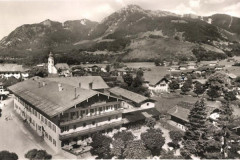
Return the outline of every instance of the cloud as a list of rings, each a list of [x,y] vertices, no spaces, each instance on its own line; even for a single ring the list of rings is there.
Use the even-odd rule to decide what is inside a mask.
[[[193,8],[197,7],[195,8],[200,7],[200,0],[190,0],[189,3],[190,7],[195,7]]]
[[[196,12],[192,10],[192,8],[185,5],[185,4],[181,4],[179,5],[173,10],[171,11],[178,14],[182,14],[180,15],[190,13],[192,14],[196,14]]]
[[[239,16],[240,10],[240,2],[237,2],[239,3],[229,6],[228,6],[224,8],[223,9],[224,13],[226,13],[233,16]]]

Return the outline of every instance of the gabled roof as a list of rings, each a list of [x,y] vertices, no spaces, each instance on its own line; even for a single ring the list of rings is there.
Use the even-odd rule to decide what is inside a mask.
[[[168,111],[168,115],[169,114],[178,118],[187,122],[189,122],[188,117],[189,113],[190,115],[190,110],[188,109],[177,106],[173,107]]]
[[[143,101],[150,100],[146,97],[141,95],[130,91],[119,87],[115,87],[110,89],[109,88],[109,92],[117,96],[119,96],[132,101],[139,104],[140,103],[145,102]]]
[[[60,83],[71,85],[75,87],[79,87],[81,84],[81,88],[88,89],[89,89],[89,83],[92,83],[92,88],[93,90],[100,89],[104,89],[109,88],[109,87],[102,78],[101,76],[83,76],[79,77],[63,77],[49,78],[45,78],[50,81],[54,81]]]
[[[70,67],[69,66],[67,63],[58,63],[55,65],[56,69],[69,70]]]
[[[164,77],[165,78],[163,78],[154,85],[157,85],[164,81],[167,83],[170,81],[168,79]]]
[[[84,101],[96,95],[105,95],[105,94],[95,91],[72,86],[67,84],[62,83],[61,85],[63,89],[62,91],[59,91],[59,83],[54,81],[50,81],[46,79],[38,77],[34,77],[30,79],[22,82],[21,82],[9,87],[9,90],[13,92],[13,93],[34,106],[35,107],[42,112],[43,112],[50,117],[54,117],[55,115],[59,114]],[[76,89],[76,94],[77,96],[75,98],[75,87]],[[42,85],[44,81],[45,85]]]

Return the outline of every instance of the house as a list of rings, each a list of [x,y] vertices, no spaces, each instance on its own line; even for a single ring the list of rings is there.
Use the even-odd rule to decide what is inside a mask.
[[[189,62],[187,65],[187,69],[196,69],[198,67],[196,63],[197,62]]]
[[[192,108],[193,108],[194,104],[186,102],[180,102],[180,103],[168,110],[168,112],[167,112],[170,116],[169,122],[174,126],[178,127],[180,129],[185,131],[186,129],[186,124],[189,123],[188,117]],[[209,121],[213,123],[213,125],[216,125],[218,123],[216,122],[222,112],[223,111],[219,108],[219,104],[217,102],[213,104],[204,104],[208,106],[206,108],[207,115],[207,119],[208,117]]]
[[[59,74],[67,77],[70,76],[70,68],[68,64],[66,63],[57,63],[55,66]]]
[[[190,115],[190,110],[179,106],[174,106],[176,107],[172,107],[168,112],[169,116],[170,114],[170,118],[171,124],[172,124],[177,127],[180,128],[180,129],[185,131],[186,129],[186,124],[189,122],[188,117],[189,113]]]
[[[216,65],[215,68],[216,71],[220,71],[224,69],[225,65]]]
[[[24,119],[39,136],[43,137],[44,141],[56,152],[60,152],[64,146],[69,145],[71,141],[75,143],[88,137],[93,133],[98,132],[110,131],[115,128],[120,128],[124,122],[122,116],[122,112],[123,108],[122,103],[123,100],[117,97],[97,91],[93,89],[86,89],[81,86],[71,85],[73,83],[60,83],[56,81],[38,77],[34,77],[28,80],[23,81],[9,87],[9,89],[14,95],[14,110]],[[92,88],[97,87],[90,81],[84,83],[88,83]]]
[[[0,82],[0,100],[3,100],[5,98],[9,95],[9,91],[7,91],[5,90],[2,82]]]
[[[185,70],[186,70],[188,69],[188,65],[180,65],[179,68],[180,71]]]
[[[25,79],[29,77],[28,68],[24,68],[22,65],[14,64],[0,64],[0,77],[3,78],[7,78],[7,79],[11,77],[16,77],[14,78],[19,79],[21,78]]]
[[[148,89],[152,92],[156,93],[169,92],[169,83],[170,81],[166,78],[165,77],[163,78],[155,84],[153,85],[148,85]]]
[[[52,53],[50,52],[48,60],[48,73],[51,74],[55,75],[58,74],[61,76],[70,76],[70,70],[68,64],[64,63],[59,63],[55,65],[54,62],[54,58]]]
[[[139,121],[143,121],[148,117],[154,117],[158,118],[159,114],[159,113],[155,108],[155,100],[153,100],[141,95],[125,89],[119,87],[109,88],[110,95],[116,96],[122,99],[123,99],[122,105],[123,109],[122,113],[123,113],[124,124],[133,123]]]
[[[109,87],[103,83],[101,79],[97,77],[88,77],[80,79],[82,77],[69,77],[47,78],[34,77],[21,82],[7,88],[13,93],[14,101],[13,100],[14,109],[33,130],[56,152],[60,152],[73,145],[81,142],[86,139],[94,133],[99,132],[110,132],[114,129],[118,129],[123,125],[134,122],[133,117],[139,118],[140,116],[148,117],[156,114],[154,101],[135,93],[122,89],[114,88],[109,90],[112,92],[105,93],[97,91]],[[93,80],[98,79],[97,82]],[[140,115],[138,116],[131,116],[133,115]]]
[[[218,61],[211,61],[207,64],[210,66],[216,66],[218,63]]]

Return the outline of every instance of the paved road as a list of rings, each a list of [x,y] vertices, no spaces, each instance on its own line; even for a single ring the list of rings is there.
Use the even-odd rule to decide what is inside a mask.
[[[52,154],[54,159],[61,159],[65,158],[64,156],[60,155],[56,155],[38,135],[31,130],[31,128],[20,119],[13,109],[13,101],[11,97],[6,100],[2,102],[6,105],[3,107],[2,116],[0,119],[0,151],[2,150],[6,150],[17,153],[19,158],[20,159],[24,159],[24,154],[28,151],[32,149],[42,149],[47,150],[48,153]],[[5,116],[12,117],[12,120],[5,120]]]

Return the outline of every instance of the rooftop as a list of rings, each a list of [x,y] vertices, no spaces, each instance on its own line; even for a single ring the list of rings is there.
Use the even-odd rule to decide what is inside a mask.
[[[116,87],[109,89],[109,92],[117,96],[119,96],[132,101],[139,104],[139,103],[143,103],[141,102],[148,100],[148,98],[139,94],[135,93],[125,89],[119,87]]]
[[[168,115],[169,114],[183,120],[187,122],[189,121],[188,118],[188,116],[190,112],[190,110],[188,109],[177,106],[176,106],[172,108],[168,111]]]
[[[25,68],[21,65],[15,64],[0,64],[0,72],[15,72],[20,71],[18,72],[23,72],[27,70],[27,68]]]
[[[67,84],[75,87],[79,87],[81,84],[81,88],[88,89],[89,89],[89,83],[92,83],[92,88],[93,90],[100,89],[104,89],[109,88],[109,87],[102,78],[101,76],[84,76],[80,77],[60,77],[50,78],[46,78],[46,80],[52,81],[64,84]]]
[[[69,65],[66,63],[58,63],[54,66],[58,69],[67,70],[69,70]]]
[[[63,90],[59,91],[59,82],[53,81],[51,81],[48,79],[38,77],[34,77],[30,79],[25,81],[20,82],[14,85],[9,87],[9,88],[13,93],[26,101],[31,104],[39,110],[43,112],[50,117],[53,117],[58,114],[63,112],[68,109],[96,95],[100,94],[104,95],[104,94],[96,91],[82,88],[71,85],[65,83],[61,83],[61,87],[62,89]],[[76,93],[75,95],[75,91],[76,89]]]

